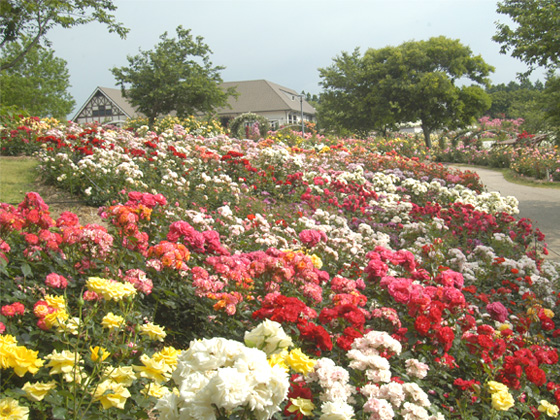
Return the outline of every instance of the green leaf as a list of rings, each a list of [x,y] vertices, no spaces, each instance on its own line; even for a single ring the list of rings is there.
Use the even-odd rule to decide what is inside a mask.
[[[21,270],[24,277],[31,277],[33,273],[31,267],[28,263],[23,263],[21,266]]]
[[[67,411],[67,409],[63,407],[55,407],[53,410],[52,414],[54,419],[61,420],[62,420],[66,419]]]

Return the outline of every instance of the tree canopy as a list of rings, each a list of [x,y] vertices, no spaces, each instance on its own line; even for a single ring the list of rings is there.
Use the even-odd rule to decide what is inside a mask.
[[[222,81],[220,72],[225,67],[213,66],[210,60],[211,51],[200,36],[194,38],[189,30],[179,25],[176,30],[178,38],[168,38],[166,31],[160,38],[161,40],[153,50],[145,51],[140,50],[140,54],[127,57],[129,66],[111,68],[111,70],[122,90],[124,96],[130,100],[131,104],[148,117],[151,125],[158,116],[175,111],[179,118],[194,114],[198,111],[209,113],[216,107],[225,106],[229,96],[234,94],[234,89],[222,90],[219,85]]]
[[[501,53],[511,52],[512,56],[521,60],[530,66],[531,70],[536,66],[540,66],[550,69],[558,68],[560,64],[560,2],[556,0],[505,0],[498,3],[497,12],[509,16],[515,24],[511,26],[505,23],[497,22],[497,32],[492,39],[501,44]]]
[[[469,124],[474,118],[480,116],[490,105],[490,99],[482,87],[489,83],[487,76],[495,69],[478,56],[473,56],[472,51],[457,40],[453,40],[440,36],[424,41],[409,41],[398,46],[367,50],[362,57],[356,49],[352,54],[344,53],[335,59],[333,65],[325,69],[319,69],[325,91],[322,95],[319,110],[322,114],[322,120],[336,126],[364,133],[392,128],[401,123],[420,121],[427,147],[431,147],[430,135],[437,129],[455,128]],[[475,85],[457,85],[467,79],[474,81]]]
[[[66,60],[55,57],[52,49],[40,46],[36,46],[29,51],[18,64],[0,72],[1,98],[2,106],[16,106],[32,115],[42,117],[52,116],[61,119],[66,118],[67,114],[71,112],[75,104],[74,98],[67,92],[70,86]],[[24,38],[21,43],[12,43],[2,50],[2,57],[18,55],[27,43]]]
[[[19,43],[22,47],[18,55],[5,57],[0,63],[0,70],[4,70],[14,66],[28,53],[43,40],[47,46],[49,41],[44,38],[49,30],[55,27],[67,28],[91,22],[99,22],[107,25],[109,32],[115,32],[124,39],[128,31],[121,23],[115,21],[114,17],[110,12],[117,10],[112,0],[0,0],[0,45],[2,49],[12,43]]]

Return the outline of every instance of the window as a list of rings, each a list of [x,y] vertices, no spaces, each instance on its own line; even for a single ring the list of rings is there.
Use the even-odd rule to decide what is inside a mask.
[[[95,117],[111,116],[113,115],[112,110],[111,108],[106,108],[105,105],[99,105],[96,110],[95,107],[92,111],[92,116]]]

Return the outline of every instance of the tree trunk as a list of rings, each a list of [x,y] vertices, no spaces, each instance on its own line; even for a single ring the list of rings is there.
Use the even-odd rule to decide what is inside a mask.
[[[422,128],[425,142],[427,148],[430,149],[431,149],[432,145],[431,140],[431,131],[427,126],[423,125],[422,124]]]

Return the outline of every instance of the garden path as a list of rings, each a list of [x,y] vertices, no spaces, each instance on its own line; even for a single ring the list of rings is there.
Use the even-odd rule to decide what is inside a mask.
[[[483,168],[465,166],[461,166],[456,168],[462,170],[469,170],[477,173],[489,192],[497,191],[504,196],[515,196],[519,201],[519,208],[520,212],[518,216],[528,218],[532,220],[534,226],[540,229],[546,236],[545,241],[548,245],[549,254],[548,258],[555,260],[560,262],[560,190],[556,189],[534,187],[516,184],[506,181],[501,172]]]

